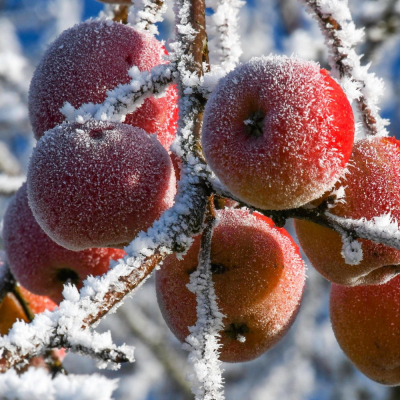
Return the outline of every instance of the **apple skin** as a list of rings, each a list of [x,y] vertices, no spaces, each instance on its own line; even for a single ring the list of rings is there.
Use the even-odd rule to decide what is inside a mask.
[[[148,71],[154,66],[165,63],[162,56],[167,53],[161,43],[148,33],[136,31],[130,26],[107,20],[91,20],[81,23],[63,32],[48,48],[38,66],[32,79],[29,92],[29,114],[36,140],[42,137],[46,131],[63,122],[66,117],[59,111],[67,101],[76,108],[85,103],[100,104],[104,102],[108,91],[122,84],[127,84],[132,80],[127,71],[133,66],[137,66],[140,71]],[[166,91],[166,96],[158,98],[152,97],[146,99],[140,108],[126,116],[125,123],[142,128],[149,133],[156,133],[160,142],[168,150],[175,136],[177,125],[177,89],[172,84]]]
[[[326,190],[330,189],[343,172],[351,153],[355,129],[352,109],[342,89],[318,64],[292,57],[270,56],[253,59],[237,68],[218,83],[205,108],[202,136],[202,144],[205,157],[209,165],[221,181],[237,198],[257,208],[275,210],[295,208],[321,196]]]
[[[359,370],[369,378],[384,385],[400,385],[400,275],[384,284],[352,287],[348,287],[332,284],[330,300],[330,312],[333,330],[340,346],[344,352]]]
[[[380,215],[389,213],[400,222],[400,141],[393,138],[376,137],[369,139],[364,139],[355,143],[353,151],[348,168],[348,173],[336,184],[334,188],[344,187],[345,193],[344,201],[339,203],[333,208],[329,210],[332,214],[343,217],[357,219],[364,217],[368,220]],[[342,241],[340,235],[334,231],[305,220],[294,220],[295,230],[301,246],[313,266],[329,281],[342,285],[350,286],[380,284],[388,281],[400,272],[400,251],[393,248],[364,239],[357,239],[362,243],[363,259],[358,265],[348,265],[341,254],[342,248]],[[320,203],[326,195],[314,203]]]
[[[14,323],[19,319],[28,322],[28,321],[22,307],[12,293],[8,293],[0,304],[0,335],[6,335],[9,331]],[[57,305],[49,297],[36,295],[28,291],[24,287],[20,286],[19,288],[25,300],[27,301],[30,308],[34,314],[43,313],[46,309],[52,311]]]
[[[11,201],[4,217],[3,235],[5,248],[11,271],[17,280],[28,290],[37,295],[50,297],[57,304],[62,301],[63,284],[68,277],[80,288],[84,279],[89,275],[101,275],[108,271],[111,259],[117,260],[126,254],[122,249],[100,248],[94,248],[77,252],[65,249],[50,239],[40,227],[36,221],[28,204],[26,182],[17,192],[15,196]],[[30,300],[33,312],[42,312],[39,301],[37,305],[34,297]]]
[[[279,341],[290,327],[298,311],[303,291],[305,278],[305,269],[296,245],[284,229],[276,228],[271,220],[257,213],[250,214],[246,209],[226,209],[217,211],[219,222],[214,231],[211,247],[211,264],[214,286],[220,311],[226,316],[223,320],[224,328],[220,333],[222,346],[220,360],[230,362],[239,362],[251,360],[259,356]],[[200,236],[196,236],[193,244],[181,261],[174,254],[167,257],[162,266],[156,273],[156,289],[158,302],[166,323],[178,339],[183,343],[189,334],[188,327],[196,324],[196,296],[185,287],[189,282],[191,273],[197,268],[200,245]],[[245,338],[244,343],[239,340],[238,334]]]
[[[139,128],[124,124],[91,120],[84,124],[62,124],[48,132],[38,143],[32,155],[27,175],[29,204],[38,223],[51,239],[65,248],[76,251],[94,247],[123,247],[130,243],[140,231],[148,229],[156,219],[172,206],[176,189],[175,175],[169,155],[156,138]]]

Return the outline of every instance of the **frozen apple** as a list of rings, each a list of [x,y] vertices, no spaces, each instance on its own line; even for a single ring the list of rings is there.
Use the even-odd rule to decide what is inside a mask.
[[[34,216],[44,231],[59,245],[76,251],[94,247],[121,247],[130,243],[140,231],[148,229],[157,218],[172,205],[176,190],[174,170],[169,155],[154,135],[150,135],[139,128],[124,124],[91,120],[84,124],[62,124],[48,132],[38,143],[31,158],[28,173],[28,197]]]
[[[238,67],[221,80],[206,105],[202,135],[202,142],[205,158],[222,183],[238,198],[249,204],[262,209],[280,210],[298,207],[320,196],[331,187],[342,174],[350,156],[354,137],[354,119],[351,107],[342,89],[318,64],[292,57],[270,56],[254,59]]]
[[[226,209],[218,212],[219,222],[214,231],[211,247],[211,268],[215,290],[220,311],[226,316],[223,320],[224,326],[221,336],[221,360],[231,362],[247,361],[256,358],[279,341],[291,325],[299,308],[305,282],[305,269],[296,245],[286,231],[275,227],[271,220],[257,213],[251,214],[246,210]],[[187,254],[179,261],[175,255],[167,256],[160,270],[156,272],[156,288],[159,305],[167,324],[181,342],[189,335],[189,327],[196,324],[196,296],[186,288],[191,274],[197,267],[201,236],[197,236]]]
[[[63,122],[65,118],[60,111],[66,101],[76,108],[85,103],[99,104],[105,100],[107,92],[121,84],[130,83],[129,69],[135,65],[140,71],[148,71],[154,66],[165,63],[163,56],[166,52],[161,43],[148,33],[136,31],[133,27],[108,20],[97,19],[81,23],[63,32],[48,48],[37,68],[32,79],[29,94],[29,114],[35,136],[38,140],[48,130]],[[142,128],[149,133],[156,133],[163,146],[168,150],[176,132],[177,108],[177,94],[175,86],[169,86],[165,96],[160,98],[151,97],[145,100],[143,105],[136,111],[126,116],[125,123]]]
[[[4,244],[11,271],[15,277],[26,289],[37,295],[50,297],[54,302],[59,303],[62,299],[63,284],[69,282],[81,287],[83,281],[89,275],[101,275],[108,271],[111,259],[117,260],[126,254],[122,249],[102,248],[92,248],[77,252],[65,249],[50,239],[37,223],[28,204],[26,183],[24,184],[12,200],[5,214],[3,232]],[[39,307],[43,302],[36,302],[36,298],[33,294],[32,299],[28,298],[34,313],[45,311]]]
[[[384,284],[378,285],[347,287],[333,284],[331,289],[330,310],[332,325],[337,341],[344,352],[360,371],[372,380],[385,385],[400,385],[400,275]]]
[[[393,138],[374,137],[356,142],[348,167],[348,172],[336,185],[336,189],[343,186],[344,192],[343,200],[338,202],[335,207],[329,210],[332,214],[342,217],[356,219],[365,218],[369,220],[387,213],[400,222],[400,141]],[[400,269],[400,251],[393,248],[364,239],[358,239],[362,244],[363,257],[360,263],[356,265],[348,265],[342,255],[342,241],[340,236],[337,232],[308,221],[295,220],[295,228],[300,244],[313,266],[327,279],[337,284],[350,286],[361,285],[382,284],[397,275]]]

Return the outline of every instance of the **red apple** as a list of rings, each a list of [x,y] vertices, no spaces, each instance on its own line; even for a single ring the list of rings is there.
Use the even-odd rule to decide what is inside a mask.
[[[10,265],[11,272],[22,285],[31,292],[41,296],[48,296],[58,304],[62,299],[63,284],[68,281],[82,287],[82,281],[89,275],[100,275],[108,271],[110,260],[121,258],[125,253],[122,249],[100,248],[94,248],[76,252],[64,248],[52,241],[38,225],[28,205],[27,187],[24,183],[12,200],[5,214],[3,232],[5,249]],[[35,313],[44,311],[45,298],[41,297],[39,302],[35,301],[38,297],[33,295],[28,298]]]
[[[29,114],[35,136],[38,140],[48,130],[63,122],[66,117],[59,111],[67,101],[77,108],[86,103],[101,103],[105,100],[107,91],[121,84],[128,84],[131,80],[128,71],[133,66],[137,66],[140,71],[148,71],[154,66],[165,63],[162,56],[167,53],[161,43],[148,33],[136,31],[130,26],[107,20],[89,20],[63,32],[50,46],[44,55],[33,76],[29,93]],[[149,133],[156,133],[163,146],[168,150],[175,136],[177,115],[177,92],[175,86],[170,86],[163,98],[148,98],[138,110],[126,116],[125,123],[142,128]]]
[[[64,247],[76,251],[94,247],[121,247],[130,243],[140,231],[148,229],[163,212],[172,206],[175,193],[175,176],[171,161],[167,152],[153,135],[149,135],[141,129],[124,124],[91,120],[84,124],[63,124],[48,132],[38,143],[32,155],[28,172],[28,197],[34,216],[41,227],[55,242]]]
[[[257,213],[251,214],[245,209],[226,209],[218,211],[219,223],[214,230],[211,247],[211,267],[214,285],[220,311],[226,316],[223,321],[225,327],[221,333],[221,360],[231,362],[247,361],[256,358],[279,341],[292,324],[299,307],[305,281],[305,269],[296,245],[286,231],[275,227],[271,220]],[[197,267],[201,236],[197,236],[188,252],[179,261],[174,254],[166,258],[160,270],[156,272],[156,288],[159,305],[167,324],[180,341],[184,342],[189,333],[188,327],[196,324],[196,296],[185,287],[189,282],[189,276]]]
[[[333,208],[329,210],[332,214],[342,217],[357,219],[364,217],[368,220],[380,215],[389,213],[400,222],[400,141],[393,138],[374,137],[356,142],[353,151],[348,168],[348,173],[336,184],[335,188],[344,187],[344,198]],[[358,265],[350,265],[346,263],[342,255],[342,241],[340,235],[334,231],[311,222],[300,220],[295,220],[295,228],[301,246],[314,267],[329,281],[342,285],[367,285],[384,283],[395,276],[399,272],[400,256],[400,251],[393,248],[364,239],[357,239],[362,243],[363,259]],[[323,197],[315,203],[323,201]]]
[[[330,310],[332,325],[337,341],[344,352],[361,372],[374,381],[386,385],[400,385],[400,275],[384,284],[367,286],[348,287],[332,284],[330,302]]]
[[[354,120],[351,107],[342,89],[318,64],[292,57],[270,56],[254,59],[238,67],[221,80],[206,105],[202,135],[202,142],[205,158],[222,183],[238,198],[249,204],[262,209],[280,210],[298,207],[320,196],[331,187],[342,174],[350,156],[354,137]]]

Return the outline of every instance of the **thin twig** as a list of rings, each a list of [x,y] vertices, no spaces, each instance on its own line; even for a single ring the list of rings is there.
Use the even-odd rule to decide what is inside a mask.
[[[67,375],[67,372],[60,359],[56,353],[54,349],[49,349],[44,355],[44,360],[49,370],[52,374],[53,378],[59,373],[63,373],[63,374]],[[18,285],[14,284],[14,285],[10,291],[15,297],[18,302],[22,308],[24,312],[25,316],[29,322],[32,322],[34,318],[34,314],[31,309],[28,301],[24,297]]]
[[[332,14],[322,12],[319,4],[319,0],[304,0],[306,5],[312,12],[318,21],[321,31],[325,34],[332,58],[332,67],[337,69],[341,78],[346,78],[350,81],[357,83],[362,93],[363,89],[366,85],[365,81],[355,76],[355,66],[360,70],[359,59],[354,50],[355,41],[349,45],[343,42],[341,34],[344,30],[341,24]],[[385,127],[385,122],[381,120],[378,114],[376,105],[372,103],[361,93],[356,100],[358,108],[362,117],[363,124],[368,135],[377,135],[381,129],[382,133],[386,133]],[[354,37],[354,26],[349,23],[345,26],[349,29],[352,29],[351,33]],[[378,127],[378,119],[381,126]]]

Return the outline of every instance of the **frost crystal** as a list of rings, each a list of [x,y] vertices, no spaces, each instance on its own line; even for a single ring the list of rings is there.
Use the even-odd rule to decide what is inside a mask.
[[[5,400],[67,400],[71,399],[78,400],[111,400],[112,392],[117,388],[118,380],[110,380],[105,377],[95,374],[90,376],[86,375],[59,375],[54,378],[43,369],[38,369],[31,367],[25,372],[19,376],[15,370],[9,370],[4,374],[0,374],[0,399]]]
[[[197,270],[191,274],[188,286],[189,290],[196,294],[197,304],[197,321],[195,326],[189,327],[190,334],[186,339],[187,344],[184,344],[184,348],[190,352],[188,359],[189,364],[193,367],[193,372],[187,375],[192,384],[192,390],[195,395],[195,400],[223,400],[224,398],[222,390],[223,386],[223,379],[221,373],[221,362],[219,359],[219,349],[221,345],[218,343],[220,336],[219,331],[223,330],[223,326],[222,320],[224,316],[218,309],[217,300],[212,279],[210,252],[212,233],[213,228],[209,225],[203,232],[202,242],[202,246],[199,257],[199,264]]]

